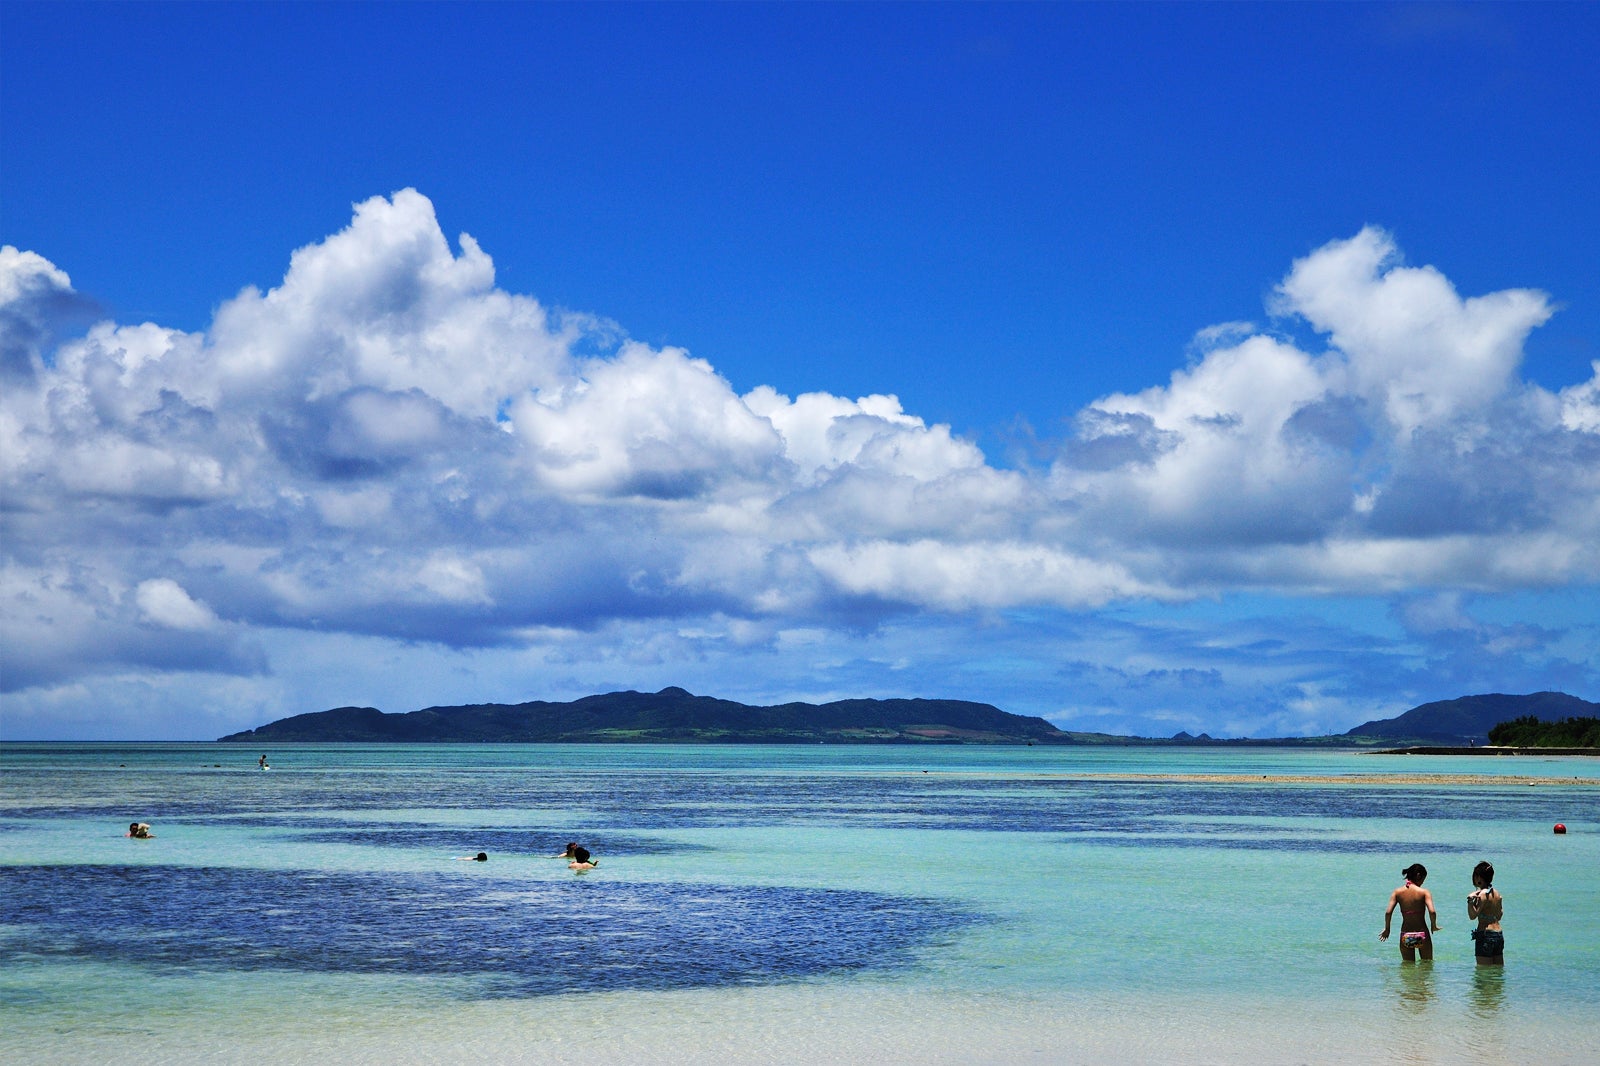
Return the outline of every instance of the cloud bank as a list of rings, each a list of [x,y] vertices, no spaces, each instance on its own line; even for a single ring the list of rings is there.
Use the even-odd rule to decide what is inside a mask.
[[[1407,266],[1388,234],[1370,227],[1297,260],[1274,292],[1266,328],[1236,323],[1201,331],[1195,356],[1164,384],[1099,399],[1071,416],[1072,431],[1035,467],[1002,468],[948,429],[904,411],[895,396],[782,395],[761,384],[741,394],[704,359],[627,339],[617,325],[496,288],[492,259],[464,233],[452,250],[425,196],[409,189],[357,205],[348,229],[294,252],[281,285],[225,300],[204,333],[106,321],[53,341],[64,308],[83,306],[64,270],[31,250],[0,249],[1,681],[6,691],[59,689],[98,675],[182,670],[245,678],[275,669],[267,646],[286,633],[341,635],[470,649],[535,649],[555,635],[634,625],[666,636],[715,618],[720,639],[773,648],[803,632],[869,632],[895,619],[1183,601],[1232,593],[1419,596],[1582,585],[1600,580],[1600,376],[1553,393],[1518,377],[1525,339],[1555,311],[1548,295],[1525,289],[1462,297],[1438,269]]]

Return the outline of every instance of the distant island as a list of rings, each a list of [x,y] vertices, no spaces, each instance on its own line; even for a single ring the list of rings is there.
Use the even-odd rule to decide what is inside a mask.
[[[371,707],[346,707],[301,714],[219,738],[223,742],[255,743],[336,742],[389,743],[782,743],[1116,745],[1129,746],[1288,746],[1368,748],[1427,745],[1472,748],[1487,744],[1492,729],[1501,723],[1540,715],[1570,717],[1600,713],[1600,706],[1567,694],[1481,695],[1424,704],[1392,719],[1368,722],[1343,734],[1316,737],[1216,739],[1182,732],[1168,739],[1061,730],[1040,717],[1012,714],[986,703],[932,699],[850,699],[821,704],[794,702],[771,706],[754,706],[669,688],[654,693],[612,692],[571,701],[437,706],[404,713],[387,713]]]
[[[277,742],[310,741],[519,743],[523,742],[862,743],[1070,743],[1069,736],[1041,718],[1014,715],[984,703],[930,699],[852,699],[818,705],[798,702],[772,706],[755,706],[693,694],[671,686],[656,693],[615,692],[562,703],[541,701],[432,707],[403,714],[387,714],[371,707],[346,707],[294,716],[255,729],[219,738],[223,741]]]

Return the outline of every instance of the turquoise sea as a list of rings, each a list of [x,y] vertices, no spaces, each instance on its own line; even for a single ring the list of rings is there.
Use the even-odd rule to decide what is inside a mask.
[[[264,750],[214,744],[9,744],[0,746],[0,1060],[9,1063],[515,1062],[538,1063],[1591,1063],[1600,1059],[1600,759],[1389,756],[1290,750],[792,746],[281,746]],[[1377,942],[1387,896],[1412,861],[1427,865],[1443,928],[1432,964],[1402,965],[1394,944]],[[1506,902],[1506,967],[1475,967],[1464,906],[1474,863],[1490,859]],[[600,868],[579,877],[553,856],[570,839],[597,853]],[[125,837],[133,820],[152,823],[154,840]]]

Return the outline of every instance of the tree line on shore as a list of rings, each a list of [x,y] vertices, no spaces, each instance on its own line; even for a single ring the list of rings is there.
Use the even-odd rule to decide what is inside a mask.
[[[1600,717],[1570,717],[1562,720],[1546,722],[1535,716],[1528,715],[1502,722],[1492,727],[1488,733],[1489,743],[1499,746],[1522,747],[1600,747]]]

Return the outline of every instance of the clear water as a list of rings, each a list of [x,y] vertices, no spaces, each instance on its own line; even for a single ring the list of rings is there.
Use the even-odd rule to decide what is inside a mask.
[[[1589,1063],[1600,1059],[1600,759],[1396,756],[1287,750],[808,747],[318,745],[269,748],[272,772],[256,770],[257,749],[211,744],[0,746],[0,1058],[7,1062],[800,1062],[1487,1062]],[[1376,941],[1387,896],[1411,861],[1427,864],[1443,927],[1433,964],[1401,965],[1395,946]],[[1506,901],[1507,967],[1473,965],[1464,900],[1478,859],[1493,860]],[[574,838],[601,857],[600,869],[578,877],[553,855]],[[155,840],[125,838],[131,820],[153,823]]]

